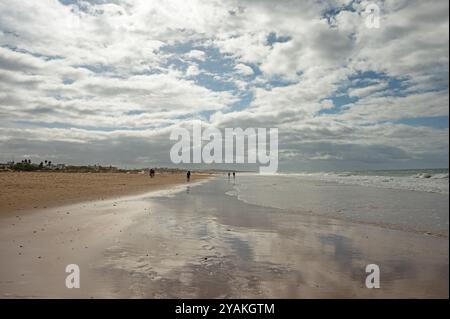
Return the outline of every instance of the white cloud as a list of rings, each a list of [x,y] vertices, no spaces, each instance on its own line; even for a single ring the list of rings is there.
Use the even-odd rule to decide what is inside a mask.
[[[196,50],[192,50],[190,51],[184,55],[186,58],[191,59],[195,59],[201,61],[205,61],[206,57],[206,55],[204,51]]]
[[[254,73],[252,68],[244,64],[240,63],[236,65],[234,69],[240,74],[246,76],[250,76]]]
[[[368,162],[371,156],[390,165],[395,161],[424,164],[448,161],[448,128],[400,125],[402,119],[426,117],[448,116],[448,1],[425,2],[417,0],[382,1],[381,29],[368,29],[364,22],[364,1],[289,1],[277,3],[270,1],[199,1],[153,1],[139,0],[83,1],[70,5],[51,0],[17,2],[6,0],[0,2],[0,144],[4,158],[22,154],[37,154],[57,149],[61,158],[67,160],[67,155],[85,154],[76,146],[79,142],[87,149],[101,149],[127,163],[140,164],[125,157],[126,153],[148,159],[148,153],[136,154],[129,147],[133,145],[143,148],[151,144],[144,139],[153,138],[152,148],[164,153],[167,140],[162,137],[171,126],[183,124],[183,119],[201,117],[215,125],[277,127],[283,135],[281,154],[288,154],[291,161],[340,163],[346,160]],[[363,76],[367,72],[383,74],[382,78],[366,78],[359,82],[348,77]],[[347,95],[357,101],[341,106],[332,99]],[[402,87],[393,88],[391,80],[402,81]],[[351,5],[353,10],[345,10],[344,5]],[[161,162],[165,154],[158,154]]]
[[[322,101],[322,108],[325,109],[330,109],[334,107],[334,104],[332,100],[327,100],[329,99]]]
[[[365,87],[355,88],[349,90],[348,95],[352,97],[361,97],[369,95],[378,91],[380,91],[388,88],[388,83],[382,82],[374,84]]]
[[[186,73],[186,75],[190,77],[192,76],[196,76],[196,75],[200,74],[200,72],[199,68],[195,65],[191,65],[187,68]]]

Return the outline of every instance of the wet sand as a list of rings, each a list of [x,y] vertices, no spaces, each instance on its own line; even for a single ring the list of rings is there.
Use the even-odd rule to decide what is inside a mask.
[[[74,205],[37,211],[33,213],[0,218],[0,253],[2,266],[0,272],[0,296],[4,298],[24,297],[107,298],[115,297],[134,298],[427,298],[449,298],[448,239],[409,232],[280,210],[245,203],[225,194],[232,186],[222,176],[195,186],[179,186],[180,192],[172,194],[165,192]],[[65,267],[69,264],[79,264],[81,276],[81,289],[67,289],[65,285]],[[380,289],[366,289],[365,284],[365,266],[373,263],[378,264],[381,272]]]
[[[0,216],[28,211],[32,209],[54,207],[89,200],[100,200],[115,197],[122,195],[138,194],[169,187],[186,181],[185,173],[178,173],[158,172],[154,178],[148,177],[148,171],[144,174],[108,173],[76,173],[54,172],[0,172]],[[192,179],[193,181],[207,177],[210,174],[193,174]]]

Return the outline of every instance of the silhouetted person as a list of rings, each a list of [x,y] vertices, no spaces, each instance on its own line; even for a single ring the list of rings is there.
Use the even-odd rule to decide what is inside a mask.
[[[235,172],[233,172],[233,179],[235,179]]]
[[[187,178],[188,183],[190,181],[191,173],[192,172],[188,171],[186,176]]]

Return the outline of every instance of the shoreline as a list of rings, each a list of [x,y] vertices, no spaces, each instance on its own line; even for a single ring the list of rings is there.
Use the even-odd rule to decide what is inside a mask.
[[[31,212],[35,210],[51,208],[85,202],[106,200],[124,196],[139,195],[150,192],[168,189],[174,186],[186,184],[186,177],[184,173],[158,172],[154,178],[150,178],[148,174],[102,173],[43,172],[0,172],[0,218],[20,213]],[[204,173],[192,173],[191,182],[203,180],[215,175],[206,172]]]
[[[101,201],[84,203],[40,210],[34,214],[0,219],[0,246],[3,261],[0,273],[0,298],[7,298],[260,298],[448,298],[448,240],[324,217],[284,213],[280,210],[242,202],[225,194],[230,186],[225,179],[219,178],[178,187],[173,193],[165,191]],[[364,287],[366,264],[377,263],[382,268],[381,289],[370,290]],[[64,285],[66,276],[65,267],[74,263],[80,266],[81,272],[81,289],[67,289]]]
[[[242,176],[236,191],[231,193],[246,203],[252,203],[287,211],[294,214],[299,213],[336,219],[356,223],[381,227],[448,239],[448,194],[434,193],[418,190],[381,188],[370,185],[344,184],[333,181],[312,180],[308,178],[290,177],[277,177],[269,181],[255,176]]]

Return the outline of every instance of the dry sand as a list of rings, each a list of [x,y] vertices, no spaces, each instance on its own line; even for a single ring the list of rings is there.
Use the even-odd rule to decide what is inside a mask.
[[[169,187],[186,182],[186,177],[184,173],[157,173],[155,177],[151,178],[146,174],[106,173],[74,173],[52,172],[0,172],[0,216],[37,209],[57,206],[91,200],[99,200],[126,195],[143,193]],[[209,174],[193,174],[190,180],[195,181],[209,176]]]

